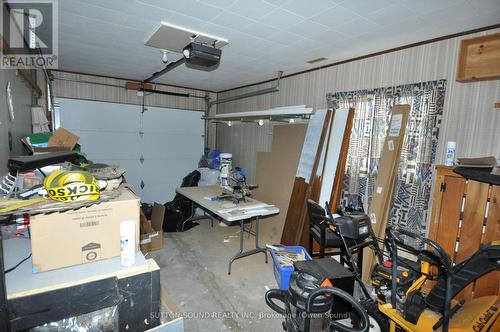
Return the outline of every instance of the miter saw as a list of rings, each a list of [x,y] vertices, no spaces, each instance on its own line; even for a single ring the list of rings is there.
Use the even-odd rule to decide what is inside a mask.
[[[233,201],[233,203],[237,204],[241,202],[246,202],[247,198],[252,195],[252,190],[259,187],[256,185],[251,185],[247,184],[246,177],[246,172],[239,167],[235,167],[235,169],[231,174],[230,178],[235,184],[230,186],[226,186],[222,187],[223,191],[222,195],[218,196],[219,199],[225,199]]]

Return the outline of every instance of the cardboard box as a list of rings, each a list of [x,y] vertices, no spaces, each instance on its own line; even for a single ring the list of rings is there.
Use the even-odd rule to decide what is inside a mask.
[[[72,148],[61,146],[55,146],[51,147],[34,147],[32,148],[33,154],[40,154],[53,152],[66,151],[72,151]]]
[[[50,147],[63,147],[68,149],[71,150],[75,147],[80,137],[76,135],[65,129],[61,127],[60,126],[53,134],[48,141],[49,148]]]
[[[394,188],[400,163],[401,155],[401,151],[403,146],[404,138],[410,112],[410,105],[395,105],[392,110],[391,118],[380,160],[378,168],[379,172],[376,179],[375,186],[369,210],[369,214],[375,236],[379,238],[385,238],[385,231],[389,217]],[[365,282],[369,282],[370,271],[375,261],[372,250],[365,249],[364,252],[362,276]]]
[[[140,238],[140,247],[142,252],[145,253],[158,250],[163,247],[163,225],[165,213],[165,206],[158,203],[154,203],[151,219],[152,220],[148,220],[144,214],[141,209],[140,218],[140,229],[141,233]]]
[[[58,213],[42,214],[31,216],[30,220],[33,272],[40,272],[120,256],[120,222],[127,220],[132,220],[136,222],[136,235],[137,251],[139,247],[139,222],[140,200],[128,189],[121,186],[119,196],[111,200],[74,210]]]

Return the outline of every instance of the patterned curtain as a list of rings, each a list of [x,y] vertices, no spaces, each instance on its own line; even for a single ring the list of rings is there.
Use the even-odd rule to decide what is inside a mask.
[[[390,213],[390,222],[407,228],[424,235],[428,216],[432,182],[432,167],[435,157],[443,109],[446,80],[433,81],[393,87],[327,94],[328,108],[355,107],[355,113],[346,166],[346,173],[344,178],[343,203],[352,206],[357,206],[360,197],[365,209],[369,208],[378,170],[379,163],[390,119],[392,106],[399,104],[410,104],[411,111],[404,139],[399,170]]]

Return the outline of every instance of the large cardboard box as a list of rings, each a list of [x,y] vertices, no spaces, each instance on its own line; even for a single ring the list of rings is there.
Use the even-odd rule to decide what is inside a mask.
[[[165,206],[158,203],[154,203],[151,218],[149,221],[141,209],[140,220],[140,228],[141,232],[140,239],[140,246],[141,250],[144,254],[148,252],[159,250],[163,247],[163,225],[165,213],[166,209]]]
[[[137,251],[139,247],[139,222],[140,200],[128,189],[121,186],[119,196],[111,200],[78,209],[59,213],[33,215],[30,220],[33,272],[41,272],[74,265],[120,256],[120,222],[127,220],[132,220],[136,222],[136,237]]]

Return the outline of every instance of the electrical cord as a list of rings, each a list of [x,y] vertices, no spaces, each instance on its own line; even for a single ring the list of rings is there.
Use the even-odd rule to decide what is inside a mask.
[[[6,274],[14,270],[27,260],[30,258],[31,258],[32,254],[30,252],[29,256],[28,256],[22,260],[14,266],[6,270],[5,271],[4,273]]]
[[[10,268],[5,270],[4,273],[5,274],[6,274],[14,270],[20,266],[20,265],[26,261],[31,258],[32,254],[31,252],[29,255],[14,266]],[[31,240],[31,235],[29,227],[27,230],[28,232],[28,236]]]

